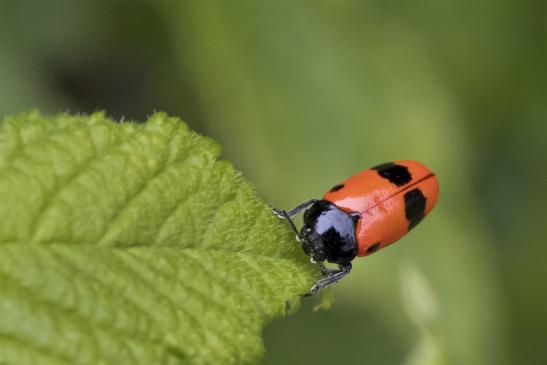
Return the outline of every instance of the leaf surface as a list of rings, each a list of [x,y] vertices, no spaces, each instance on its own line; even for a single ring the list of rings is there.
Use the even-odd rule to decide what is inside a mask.
[[[146,123],[115,122],[98,113],[88,116],[59,115],[51,118],[32,111],[2,119],[0,130],[0,363],[27,364],[129,363],[136,364],[218,364],[251,363],[259,360],[263,350],[261,331],[266,322],[297,308],[300,294],[306,292],[317,277],[317,272],[309,265],[285,224],[272,215],[267,204],[258,199],[252,188],[228,162],[216,160],[220,150],[216,143],[189,130],[183,122],[160,113],[154,114]]]

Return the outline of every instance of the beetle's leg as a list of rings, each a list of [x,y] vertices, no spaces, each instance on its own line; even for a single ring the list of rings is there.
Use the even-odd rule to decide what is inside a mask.
[[[272,211],[279,217],[283,219],[286,219],[289,224],[291,228],[294,232],[298,241],[301,241],[301,237],[298,230],[296,226],[286,211],[273,208]]]
[[[311,288],[309,293],[308,293],[303,296],[310,296],[316,293],[320,290],[333,284],[339,281],[344,277],[350,273],[352,266],[350,262],[345,264],[340,264],[339,269],[333,273],[329,274],[324,278],[320,280]]]
[[[302,210],[306,208],[311,205],[317,201],[317,199],[310,199],[308,200],[289,211],[288,212],[280,209],[274,208],[272,208],[272,210],[278,217],[282,218],[287,219],[297,214]]]
[[[321,271],[322,275],[326,277],[327,276],[332,275],[338,272],[340,270],[332,269],[327,268],[323,262],[320,262],[319,264]]]
[[[276,208],[272,208],[272,212],[280,218],[287,220],[291,228],[295,233],[298,240],[302,240],[301,239],[299,232],[291,218],[293,216],[297,214],[304,209],[311,205],[317,201],[316,199],[311,199],[294,208],[288,212],[284,210]]]

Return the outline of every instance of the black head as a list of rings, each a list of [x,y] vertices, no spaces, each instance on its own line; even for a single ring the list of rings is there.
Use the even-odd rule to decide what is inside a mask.
[[[352,215],[341,210],[332,203],[325,200],[317,200],[304,214],[304,224],[301,231],[302,245],[305,253],[311,257],[316,261],[320,262],[326,260],[332,263],[348,263],[356,257],[357,253],[357,242],[355,236],[355,226],[358,216]]]

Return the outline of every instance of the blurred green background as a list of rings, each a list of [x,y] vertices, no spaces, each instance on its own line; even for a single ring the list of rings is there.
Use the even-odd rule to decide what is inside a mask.
[[[325,189],[363,168],[395,159],[416,159],[438,173],[442,193],[437,207],[428,219],[400,243],[376,255],[356,261],[352,275],[335,287],[336,304],[329,311],[311,311],[320,298],[307,299],[297,315],[271,323],[265,330],[266,364],[544,364],[547,358],[547,92],[547,3],[538,1],[331,1],[0,1],[0,114],[11,114],[35,106],[48,113],[106,111],[111,117],[143,120],[156,109],[182,117],[192,128],[221,142],[224,158],[232,160],[265,200],[287,209],[310,197],[320,197]]]

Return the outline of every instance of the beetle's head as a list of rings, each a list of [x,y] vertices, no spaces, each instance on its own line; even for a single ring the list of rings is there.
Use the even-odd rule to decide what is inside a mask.
[[[356,257],[357,253],[357,243],[355,235],[355,226],[360,217],[355,214],[351,214],[343,211],[337,207],[332,202],[325,200],[317,200],[304,214],[304,224],[301,230],[302,244],[305,253],[315,261],[319,262],[326,261],[333,263],[348,263]]]

